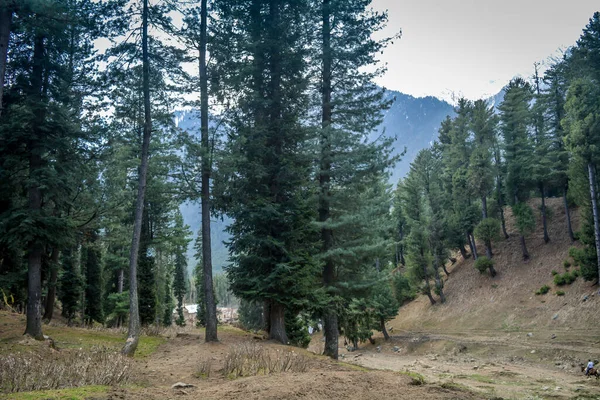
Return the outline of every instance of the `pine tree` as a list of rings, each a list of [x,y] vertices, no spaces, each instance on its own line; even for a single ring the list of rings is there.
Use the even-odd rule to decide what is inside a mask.
[[[520,229],[523,259],[528,261],[529,255],[526,245],[525,236],[531,225],[530,207],[523,203],[528,199],[529,191],[532,185],[533,170],[532,149],[529,135],[532,118],[530,107],[533,93],[530,85],[521,78],[514,78],[507,87],[504,100],[500,106],[501,131],[503,136],[507,172],[506,179],[506,189],[510,203],[513,207],[513,211]]]
[[[98,234],[95,230],[89,233],[89,241],[84,245],[82,253],[85,264],[85,296],[86,300],[85,305],[85,319],[89,325],[94,321],[104,323],[104,315],[101,298],[102,300],[102,265],[100,245],[98,241]]]
[[[597,256],[600,252],[600,224],[598,210],[598,183],[596,175],[596,169],[599,161],[597,148],[600,148],[600,90],[598,90],[598,84],[594,79],[584,78],[574,81],[570,86],[567,97],[567,102],[565,107],[566,115],[563,123],[568,132],[567,143],[571,151],[581,164],[586,166],[589,185],[591,214],[594,230],[597,263],[598,267],[597,277],[600,276],[600,257]]]
[[[59,279],[59,294],[58,296],[62,306],[62,315],[67,318],[69,325],[76,316],[77,311],[80,309],[80,302],[82,290],[82,283],[77,260],[77,251],[75,251],[69,247],[63,251],[62,260],[62,273]]]
[[[186,292],[186,284],[185,286],[186,279],[187,261],[185,257],[185,253],[187,249],[187,238],[184,236],[178,238],[179,240],[175,247],[175,271],[173,289],[174,294],[177,300],[177,309],[178,317],[175,323],[180,326],[185,326],[185,320],[183,312],[183,303]],[[180,213],[178,213],[175,220],[176,230],[185,236],[185,231],[183,224],[183,219]]]

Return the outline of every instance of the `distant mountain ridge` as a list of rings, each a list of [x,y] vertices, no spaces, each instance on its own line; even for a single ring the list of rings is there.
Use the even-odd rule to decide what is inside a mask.
[[[390,184],[395,184],[408,173],[411,163],[421,149],[430,147],[437,138],[440,125],[447,115],[454,116],[454,107],[447,102],[432,96],[422,97],[416,97],[396,91],[388,90],[386,94],[388,99],[394,96],[395,100],[390,108],[384,112],[383,122],[377,131],[373,132],[371,139],[384,135],[386,137],[395,137],[393,155],[400,155],[406,147],[406,153],[390,172]],[[230,220],[213,220],[211,237],[212,241],[213,261],[214,272],[220,272],[228,261],[228,250],[223,242],[230,238],[225,229]],[[195,202],[187,202],[180,206],[186,225],[190,226],[195,238],[200,227],[200,205]],[[177,111],[174,116],[174,120],[178,128],[193,132],[199,132],[199,115],[197,111]],[[194,256],[193,241],[188,250],[188,268],[192,270],[196,263]]]

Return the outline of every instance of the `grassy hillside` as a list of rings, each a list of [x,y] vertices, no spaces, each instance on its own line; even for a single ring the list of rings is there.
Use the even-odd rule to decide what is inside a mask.
[[[400,309],[398,317],[390,323],[396,332],[400,330],[422,330],[447,333],[499,331],[512,332],[547,332],[548,336],[554,333],[567,331],[576,336],[599,335],[590,327],[596,327],[600,322],[598,287],[579,278],[573,284],[560,287],[554,285],[552,272],[565,273],[563,261],[569,259],[568,252],[571,244],[566,232],[565,215],[561,199],[549,199],[548,203],[552,216],[549,225],[550,243],[544,245],[540,217],[537,223],[536,232],[526,239],[531,258],[527,263],[522,260],[519,238],[510,209],[506,211],[507,223],[510,239],[502,239],[493,244],[495,265],[498,274],[494,279],[475,270],[472,258],[464,260],[459,256],[459,260],[450,270],[450,276],[446,279],[444,290],[447,297],[447,303],[431,306],[424,295]],[[576,210],[571,213],[575,231],[579,228],[579,214]],[[549,285],[550,291],[543,296],[534,293],[544,285]],[[535,199],[530,202],[533,209],[538,210],[541,200]],[[484,253],[484,247],[480,242],[479,247],[480,253]],[[558,290],[565,291],[563,297],[556,294]]]

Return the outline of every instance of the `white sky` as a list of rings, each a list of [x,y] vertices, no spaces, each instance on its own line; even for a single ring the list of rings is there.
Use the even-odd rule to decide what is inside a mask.
[[[450,100],[452,92],[472,99],[493,96],[515,75],[526,77],[532,75],[534,62],[543,61],[561,49],[573,45],[592,16],[600,7],[599,1],[583,0],[406,0],[373,0],[372,6],[378,10],[389,10],[389,23],[385,33],[391,34],[401,28],[403,32],[402,38],[386,49],[380,59],[388,64],[388,73],[378,81],[380,85],[415,96],[431,95]]]

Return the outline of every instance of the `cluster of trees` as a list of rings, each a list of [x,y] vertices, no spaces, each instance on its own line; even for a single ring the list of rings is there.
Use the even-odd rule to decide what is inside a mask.
[[[448,261],[453,262],[450,251],[459,250],[464,258],[472,256],[479,271],[495,276],[492,242],[507,235],[503,206],[509,205],[516,220],[524,260],[530,258],[525,237],[535,230],[537,215],[527,201],[533,196],[541,197],[540,214],[544,243],[551,242],[547,227],[548,212],[545,201],[548,196],[563,196],[566,219],[565,229],[572,241],[580,240],[584,247],[571,249],[571,253],[586,280],[598,280],[600,267],[597,255],[600,249],[597,204],[597,182],[596,173],[600,134],[599,60],[600,36],[600,13],[595,13],[576,45],[567,51],[562,59],[554,61],[542,78],[538,73],[538,67],[531,82],[516,77],[505,88],[504,98],[497,111],[483,100],[471,101],[459,98],[454,119],[449,117],[441,124],[438,139],[431,148],[422,150],[411,165],[410,173],[397,187],[394,199],[394,219],[396,223],[396,238],[397,260],[406,266],[432,304],[437,303],[432,294],[432,285],[442,304],[445,300],[440,269],[449,275],[445,266]],[[576,237],[571,226],[570,209],[575,204],[582,209],[583,227]],[[485,245],[485,256],[479,254],[475,238]]]
[[[51,319],[56,297],[66,319],[130,326],[124,354],[135,353],[142,324],[173,323],[173,308],[177,307],[176,323],[184,324],[182,305],[186,296],[196,292],[208,341],[217,340],[215,289],[261,307],[268,335],[284,343],[301,336],[306,319],[323,319],[326,335],[326,353],[337,358],[339,331],[362,341],[373,326],[381,330],[396,311],[389,272],[392,262],[391,195],[386,171],[393,163],[390,141],[371,138],[390,102],[372,81],[386,70],[375,58],[394,37],[376,40],[371,37],[385,26],[388,15],[370,10],[368,0],[202,0],[197,3],[141,0],[59,0],[51,2],[2,0],[0,6],[0,285],[8,306],[26,305],[28,335],[42,339],[42,318]],[[229,215],[231,265],[227,269],[229,289],[212,279],[210,215]],[[180,202],[200,200],[202,217],[196,279],[189,283],[185,256],[190,234],[178,210]],[[190,106],[200,111],[200,133],[176,130],[173,111],[175,106]]]

